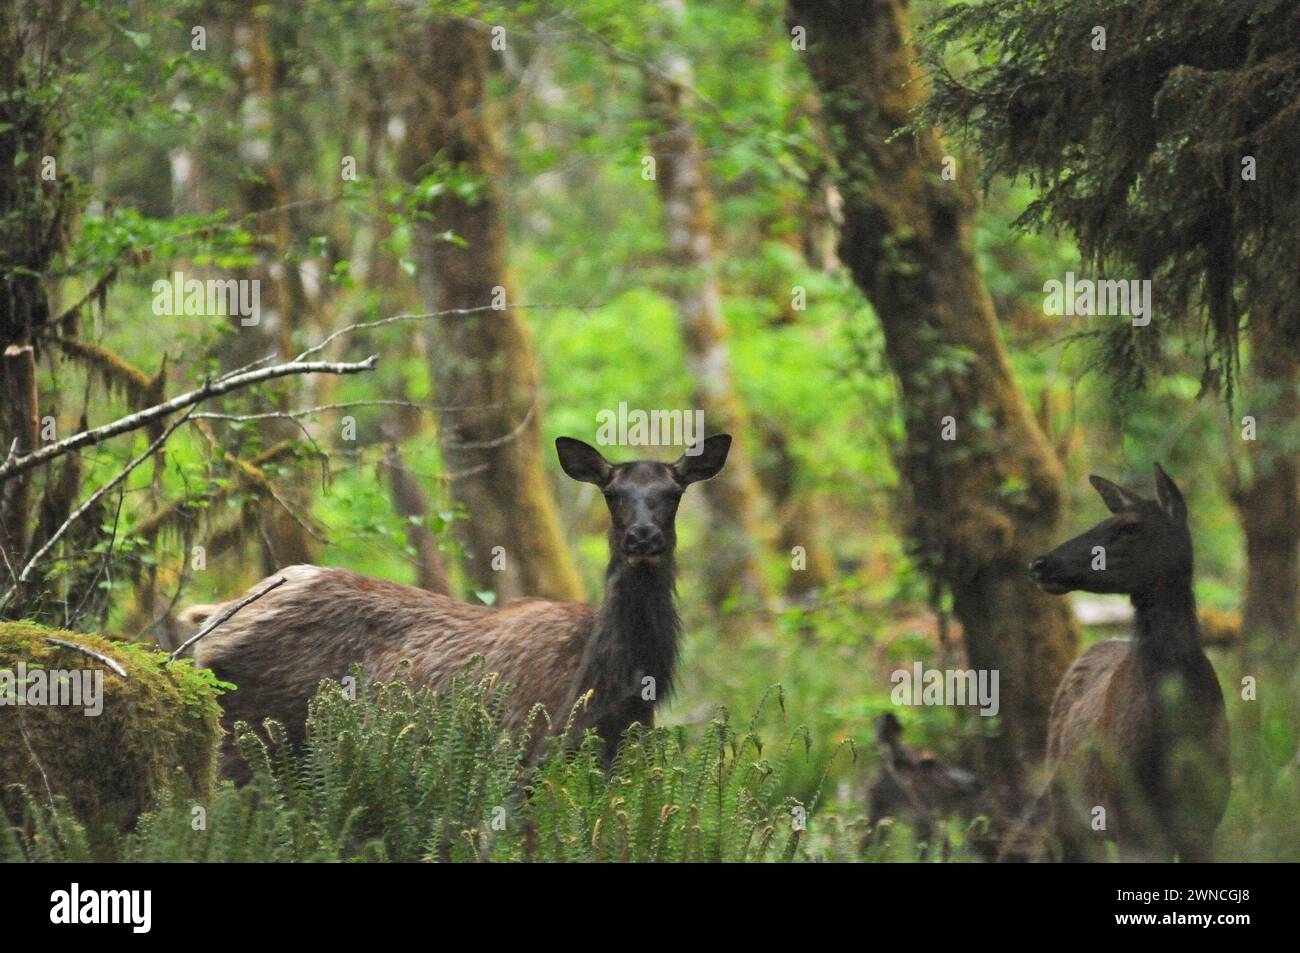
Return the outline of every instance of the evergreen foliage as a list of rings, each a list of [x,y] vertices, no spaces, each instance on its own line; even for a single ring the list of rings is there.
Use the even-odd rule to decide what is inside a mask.
[[[1231,396],[1236,374],[1238,329],[1246,319],[1281,323],[1293,348],[1300,342],[1300,324],[1295,315],[1300,214],[1295,145],[1300,139],[1300,10],[1291,0],[1042,0],[957,3],[938,18],[927,36],[935,88],[923,118],[964,132],[981,155],[985,183],[997,175],[1025,176],[1040,192],[1018,221],[1023,228],[1055,226],[1068,230],[1100,276],[1151,279],[1157,316],[1147,328],[1118,323],[1103,331],[1099,361],[1126,391],[1141,387],[1167,333],[1202,317],[1207,346],[1202,385]]]

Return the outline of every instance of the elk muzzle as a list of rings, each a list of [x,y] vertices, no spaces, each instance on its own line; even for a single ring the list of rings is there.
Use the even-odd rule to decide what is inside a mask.
[[[1055,595],[1065,594],[1070,591],[1070,586],[1064,582],[1064,569],[1050,554],[1035,558],[1029,563],[1028,570],[1035,582],[1044,592]]]
[[[624,554],[633,562],[652,559],[661,555],[666,551],[667,545],[664,533],[658,526],[643,523],[634,525],[626,532],[622,545]]]

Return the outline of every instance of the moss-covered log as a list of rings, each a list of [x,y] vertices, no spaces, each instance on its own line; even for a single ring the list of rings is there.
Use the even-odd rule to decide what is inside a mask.
[[[41,803],[63,795],[96,842],[133,823],[167,787],[183,796],[207,799],[215,783],[217,744],[220,738],[218,684],[209,672],[194,669],[189,661],[166,665],[166,656],[138,643],[117,642],[98,636],[55,630],[29,623],[0,623],[0,736],[0,802],[15,822],[20,808],[11,786],[21,784]],[[85,651],[48,641],[52,639],[82,647]],[[110,659],[126,676],[98,657]]]

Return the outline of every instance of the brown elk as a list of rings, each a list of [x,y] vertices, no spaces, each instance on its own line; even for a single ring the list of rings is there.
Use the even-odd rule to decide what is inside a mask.
[[[475,653],[484,656],[486,669],[514,686],[506,726],[520,728],[535,705],[542,704],[554,725],[563,725],[578,698],[592,691],[590,703],[580,709],[575,729],[594,728],[603,740],[606,763],[612,761],[623,731],[634,722],[653,724],[654,703],[672,691],[681,625],[675,606],[675,519],[680,498],[690,484],[715,476],[727,460],[731,437],[715,434],[671,464],[649,461],[610,464],[594,447],[564,436],[555,441],[561,466],[569,477],[601,488],[611,517],[604,597],[599,607],[541,600],[514,601],[497,609],[458,602],[445,596],[336,569],[302,565],[281,570],[286,581],[197,643],[195,661],[238,688],[223,698],[226,728],[240,720],[259,727],[268,717],[283,723],[294,743],[303,739],[309,699],[322,679],[343,677],[356,662],[374,679],[393,679],[405,659],[413,683],[438,688],[463,671]],[[222,772],[239,780],[247,777],[228,735],[222,759]],[[197,606],[184,613],[185,621],[197,625],[224,606]]]
[[[879,773],[870,788],[868,798],[868,834],[863,843],[864,848],[870,845],[881,821],[888,817],[907,821],[913,826],[917,843],[931,846],[936,821],[954,815],[968,821],[989,812],[985,786],[978,776],[971,772],[951,764],[937,754],[902,743],[902,725],[891,712],[876,718],[875,733],[881,759]],[[985,845],[980,842],[972,845],[979,849]],[[943,850],[947,854],[946,839]]]
[[[1205,861],[1212,857],[1214,832],[1224,812],[1230,785],[1228,730],[1223,697],[1213,667],[1202,650],[1192,587],[1193,552],[1184,497],[1159,464],[1154,467],[1156,498],[1148,501],[1103,478],[1089,478],[1113,515],[1081,535],[1030,563],[1030,572],[1043,590],[1056,595],[1075,590],[1129,594],[1136,613],[1132,640],[1107,640],[1091,646],[1066,672],[1057,690],[1050,718],[1047,758],[1052,771],[1043,811],[1066,861],[1104,857],[1103,839],[1116,841],[1121,859]]]

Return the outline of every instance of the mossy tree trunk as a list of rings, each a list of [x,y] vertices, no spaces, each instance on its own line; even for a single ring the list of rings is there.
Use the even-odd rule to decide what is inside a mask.
[[[65,242],[70,204],[67,168],[58,164],[63,158],[58,122],[50,111],[58,107],[46,97],[62,59],[65,25],[53,10],[45,23],[27,5],[0,5],[0,89],[7,93],[0,105],[0,261],[0,459],[35,450],[39,428],[36,372],[37,348],[55,320],[45,272]],[[0,586],[7,588],[24,564],[30,546],[36,472],[26,472],[0,483]],[[25,613],[25,591],[20,591],[5,611],[19,618]],[[52,179],[44,175],[46,157],[55,157]]]
[[[926,569],[952,594],[954,612],[962,624],[970,664],[1000,673],[1000,733],[987,744],[988,767],[1007,803],[1022,796],[1022,762],[1042,759],[1050,705],[1057,683],[1077,650],[1077,633],[1068,602],[1039,593],[1025,572],[1029,559],[1051,546],[1062,502],[1062,469],[1018,388],[1002,347],[990,298],[974,263],[971,235],[972,197],[958,182],[941,180],[941,148],[933,132],[889,138],[910,120],[922,95],[905,4],[899,0],[789,1],[788,23],[806,29],[806,61],[820,93],[839,164],[844,205],[840,257],[875,310],[884,332],[886,356],[900,381],[907,437],[899,467],[910,493],[909,536]]]
[[[437,18],[413,30],[408,62],[411,89],[405,113],[407,132],[401,164],[403,175],[413,184],[434,173],[456,178],[468,187],[449,182],[420,206],[426,218],[416,229],[415,250],[422,296],[428,311],[486,308],[503,299],[507,307],[429,321],[431,371],[441,408],[439,412],[443,459],[450,476],[452,496],[467,513],[456,528],[466,556],[465,571],[479,589],[495,591],[499,600],[527,595],[580,601],[584,591],[560,530],[556,509],[544,476],[540,442],[541,407],[535,363],[524,314],[509,307],[514,300],[506,274],[503,208],[496,190],[501,165],[486,89],[490,58],[489,35],[465,19]]]

